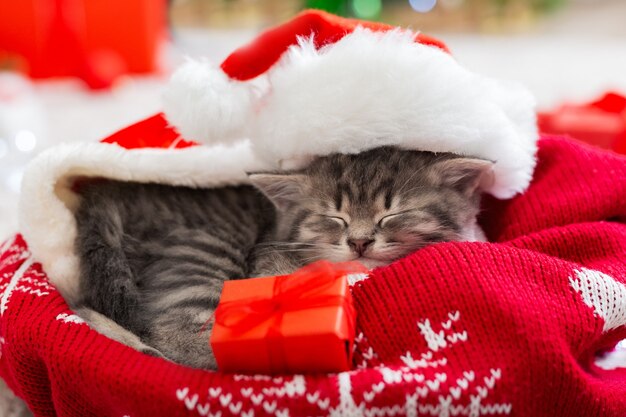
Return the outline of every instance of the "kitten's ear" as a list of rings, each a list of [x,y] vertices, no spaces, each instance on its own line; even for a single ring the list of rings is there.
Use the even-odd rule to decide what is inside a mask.
[[[494,163],[492,161],[470,158],[452,158],[434,164],[432,168],[432,174],[437,180],[440,185],[451,187],[468,196],[471,195],[479,189],[486,189],[492,186],[495,180],[495,176],[493,170]]]
[[[264,193],[274,204],[280,210],[284,210],[291,204],[302,198],[306,177],[304,174],[260,174],[247,174],[251,184]]]

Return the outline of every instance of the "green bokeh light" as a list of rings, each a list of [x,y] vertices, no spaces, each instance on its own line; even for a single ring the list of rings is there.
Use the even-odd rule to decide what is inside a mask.
[[[340,15],[345,15],[346,13],[345,0],[307,0],[306,5],[307,8],[319,9],[324,10],[328,12]]]
[[[357,18],[366,19],[370,19],[378,17],[382,9],[382,0],[352,0],[352,9],[354,14]]]

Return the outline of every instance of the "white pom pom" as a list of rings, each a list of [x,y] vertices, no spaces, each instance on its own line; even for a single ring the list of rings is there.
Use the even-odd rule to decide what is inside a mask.
[[[234,142],[242,138],[243,130],[247,123],[251,112],[253,97],[251,90],[242,82],[232,80],[219,68],[214,67],[207,63],[190,60],[175,71],[166,87],[163,97],[163,106],[165,115],[170,124],[175,127],[185,139],[203,142],[221,143]]]

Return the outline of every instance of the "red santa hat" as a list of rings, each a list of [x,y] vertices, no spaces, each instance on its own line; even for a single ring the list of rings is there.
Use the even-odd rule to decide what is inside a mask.
[[[527,188],[534,168],[537,134],[533,97],[520,86],[496,81],[467,71],[454,60],[443,43],[423,35],[381,24],[341,18],[318,11],[307,11],[286,23],[263,33],[249,44],[235,51],[218,68],[206,62],[189,61],[175,72],[164,94],[164,109],[167,119],[185,138],[208,143],[229,143],[249,139],[254,153],[277,168],[295,169],[303,166],[311,157],[333,153],[355,153],[385,145],[436,152],[451,152],[494,161],[495,182],[485,190],[500,198],[508,198]]]

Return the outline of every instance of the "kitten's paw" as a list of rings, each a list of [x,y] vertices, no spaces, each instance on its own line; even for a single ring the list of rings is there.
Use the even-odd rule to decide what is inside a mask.
[[[107,317],[89,308],[78,308],[74,311],[86,321],[91,328],[107,337],[148,355],[156,357],[165,358],[165,356],[158,350],[146,344],[135,334],[122,327]]]
[[[147,355],[160,358],[162,359],[169,360],[158,350],[149,346],[145,345],[142,345],[144,346],[138,348],[137,350]]]

